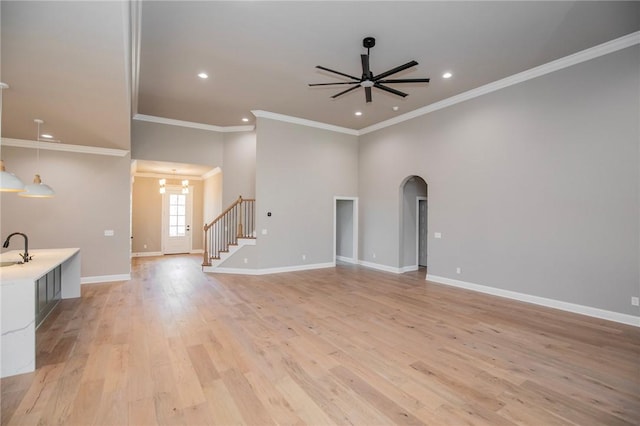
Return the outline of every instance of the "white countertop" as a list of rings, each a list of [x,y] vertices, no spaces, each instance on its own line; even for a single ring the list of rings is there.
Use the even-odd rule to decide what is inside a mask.
[[[58,249],[37,249],[29,251],[29,255],[34,257],[29,262],[22,264],[0,267],[0,285],[5,285],[15,281],[28,279],[34,281],[49,272],[55,267],[79,252],[79,248],[60,248]],[[21,250],[14,250],[0,254],[0,261],[21,261],[20,253],[24,252]]]

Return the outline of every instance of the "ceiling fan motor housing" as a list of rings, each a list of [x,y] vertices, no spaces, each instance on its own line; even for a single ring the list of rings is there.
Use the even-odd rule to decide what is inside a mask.
[[[368,49],[374,47],[375,45],[375,38],[371,37],[367,37],[363,39],[363,46]]]

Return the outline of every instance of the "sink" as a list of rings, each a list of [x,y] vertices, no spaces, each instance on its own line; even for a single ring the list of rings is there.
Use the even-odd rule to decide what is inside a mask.
[[[0,262],[0,267],[4,267],[11,266],[17,264],[19,264],[19,262],[15,261],[2,261],[4,262]]]

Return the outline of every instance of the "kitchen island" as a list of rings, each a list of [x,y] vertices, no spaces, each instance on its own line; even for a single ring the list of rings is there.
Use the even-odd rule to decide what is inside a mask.
[[[0,303],[1,309],[0,378],[34,371],[36,366],[36,328],[60,299],[80,297],[80,250],[76,248],[65,248],[63,249],[42,249],[29,251],[33,259],[26,263],[0,267]],[[19,251],[16,250],[0,254],[0,262],[20,261]]]

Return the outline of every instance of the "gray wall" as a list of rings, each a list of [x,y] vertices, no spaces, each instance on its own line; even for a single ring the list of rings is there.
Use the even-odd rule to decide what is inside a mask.
[[[208,165],[213,168],[221,166],[223,162],[223,133],[211,131],[136,120],[132,120],[131,158],[135,160],[148,160]]]
[[[222,173],[217,173],[203,180],[203,223],[194,223],[194,229],[202,230],[205,223],[209,223],[219,215],[223,211],[222,200],[222,182],[223,178]]]
[[[333,262],[333,244],[334,196],[357,196],[357,137],[309,127],[262,118],[258,118],[257,125],[256,187],[257,209],[256,223],[258,232],[259,267],[264,268]],[[261,235],[261,229],[267,229],[268,235]],[[269,210],[274,215],[267,217]],[[307,260],[301,260],[304,253]]]
[[[24,198],[12,193],[0,193],[0,228],[3,239],[11,232],[24,232],[29,236],[29,249],[79,247],[82,256],[81,277],[90,277],[126,274],[130,273],[130,158],[40,150],[40,165],[36,167],[36,152],[32,149],[2,147],[2,157],[8,170],[14,173],[26,183],[30,183],[36,171],[40,173],[44,183],[49,184],[56,192],[55,198],[35,199]],[[6,251],[23,248],[20,240],[14,240]],[[104,237],[104,230],[114,230],[114,237]]]
[[[399,187],[405,177],[415,174],[423,177],[429,186],[429,248],[428,269],[430,274],[628,314],[638,314],[630,304],[630,297],[639,293],[639,119],[640,48],[636,46],[555,72],[361,137],[359,166],[361,257],[365,260],[398,267]],[[433,239],[434,232],[442,232],[442,239]],[[454,273],[457,266],[461,268],[461,275]]]
[[[255,193],[256,147],[256,134],[254,130],[251,132],[233,132],[224,134],[223,199],[223,209],[227,207],[241,195],[245,198],[255,198]]]

